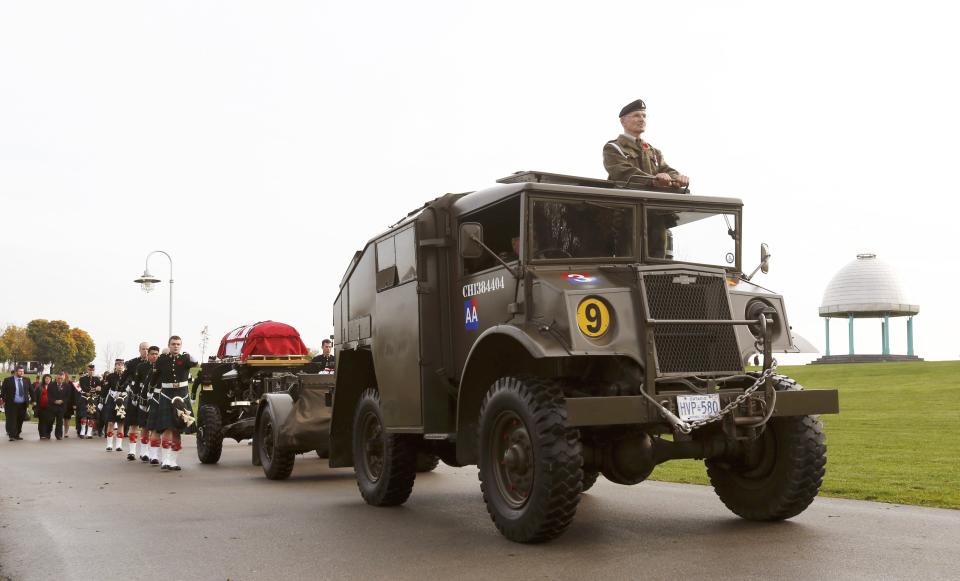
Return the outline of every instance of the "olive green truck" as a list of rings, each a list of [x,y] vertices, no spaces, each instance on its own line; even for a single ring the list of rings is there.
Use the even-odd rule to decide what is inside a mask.
[[[773,353],[798,351],[781,296],[749,281],[742,263],[742,202],[736,199],[693,195],[674,189],[534,172],[519,172],[484,190],[435,198],[371,240],[353,258],[342,279],[333,314],[338,353],[330,426],[330,466],[353,466],[364,501],[377,506],[403,504],[413,489],[418,454],[434,454],[451,466],[478,465],[483,499],[497,530],[515,542],[540,542],[559,536],[572,522],[580,497],[601,475],[618,484],[638,484],[648,477],[657,464],[673,459],[705,459],[710,480],[723,504],[746,520],[784,520],[802,512],[818,494],[826,463],[826,444],[818,414],[839,412],[836,390],[806,390],[777,372]],[[766,272],[769,255],[764,244],[759,268]]]

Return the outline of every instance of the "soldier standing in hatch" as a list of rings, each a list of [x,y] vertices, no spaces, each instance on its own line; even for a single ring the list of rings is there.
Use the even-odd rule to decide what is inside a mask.
[[[161,469],[179,471],[178,459],[181,448],[181,432],[187,427],[182,414],[193,415],[189,397],[190,369],[198,364],[186,353],[181,353],[182,341],[179,336],[172,336],[168,343],[169,353],[160,356],[157,360],[152,383],[160,386],[159,403],[156,415],[152,415],[150,428],[161,435],[162,458]]]
[[[95,375],[95,365],[89,364],[87,374],[79,378],[79,391],[77,401],[76,409],[80,422],[80,439],[90,439],[93,437],[96,418],[98,414],[97,406],[99,402],[101,383],[100,378]]]
[[[606,143],[603,149],[603,162],[608,174],[608,179],[625,183],[636,176],[653,177],[656,185],[685,187],[689,186],[689,178],[681,174],[666,163],[661,152],[642,139],[641,135],[646,129],[646,107],[644,102],[639,99],[627,105],[620,112],[620,121],[624,132],[617,138]]]
[[[123,415],[125,408],[123,385],[122,380],[124,373],[124,361],[116,358],[113,372],[106,374],[104,382],[103,413],[107,442],[106,451],[122,451],[124,438],[123,426],[124,427]]]
[[[149,344],[142,341],[139,346],[139,356],[124,362],[124,372],[121,378],[120,388],[126,395],[124,404],[125,406],[123,424],[125,432],[129,438],[127,460],[131,461],[139,457],[140,444],[137,438],[138,434],[139,396],[139,386],[135,384],[134,379],[137,368],[141,363],[146,362]]]

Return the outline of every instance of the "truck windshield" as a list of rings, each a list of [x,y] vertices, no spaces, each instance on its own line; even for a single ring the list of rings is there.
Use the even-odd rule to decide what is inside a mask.
[[[615,258],[636,256],[633,248],[634,226],[634,209],[632,205],[582,200],[576,201],[534,200],[532,204],[530,259],[601,258]]]
[[[728,212],[673,209],[647,208],[647,254],[649,258],[713,265],[729,268],[736,265],[737,245],[737,214]]]

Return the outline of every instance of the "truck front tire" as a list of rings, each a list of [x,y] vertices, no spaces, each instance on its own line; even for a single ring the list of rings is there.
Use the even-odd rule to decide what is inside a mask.
[[[219,408],[213,405],[204,404],[199,407],[197,422],[198,427],[197,438],[197,451],[199,460],[205,464],[214,464],[218,462],[221,456],[223,439],[222,434],[222,420]]]
[[[562,389],[557,381],[548,379],[505,377],[496,381],[488,392],[481,406],[479,433],[479,476],[484,500],[489,514],[500,533],[512,541],[530,543],[547,541],[562,534],[573,520],[582,490],[582,454],[578,430],[567,427],[567,414]]]
[[[354,415],[352,442],[354,466],[358,487],[363,498],[367,503],[376,506],[395,506],[404,503],[411,494],[416,474],[417,458],[417,437],[409,434],[391,434],[385,430],[378,392],[374,389],[367,389],[362,393]]]
[[[717,495],[731,511],[745,519],[756,521],[772,521],[788,519],[799,514],[809,506],[817,495],[825,473],[826,447],[822,424],[817,416],[787,416],[772,419],[767,425],[762,435],[754,445],[757,449],[746,458],[733,462],[721,459],[706,460],[708,475]],[[776,391],[803,390],[794,380],[783,376],[774,376]]]

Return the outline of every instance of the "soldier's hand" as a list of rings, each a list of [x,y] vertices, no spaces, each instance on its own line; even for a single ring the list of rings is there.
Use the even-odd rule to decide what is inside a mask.
[[[673,180],[668,174],[664,173],[659,173],[655,175],[655,185],[660,186],[666,187],[671,185]]]
[[[679,175],[675,180],[677,184],[681,187],[685,187],[689,186],[689,177],[684,175]]]

